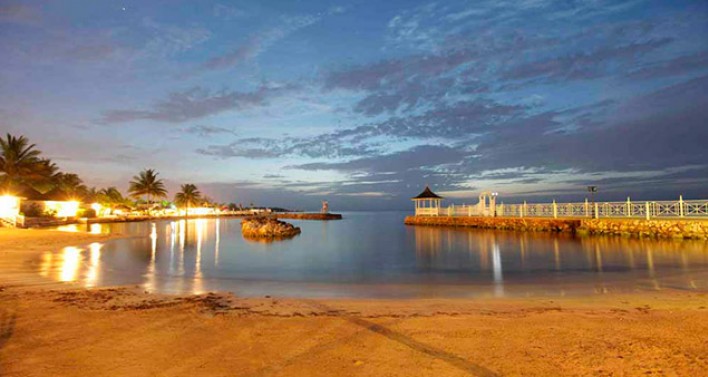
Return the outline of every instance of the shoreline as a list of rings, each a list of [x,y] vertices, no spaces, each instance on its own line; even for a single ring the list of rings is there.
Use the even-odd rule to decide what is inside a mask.
[[[169,220],[216,219],[221,218],[244,218],[262,215],[264,214],[204,214],[202,215],[178,216],[132,216],[89,218],[50,219],[36,218],[30,218],[28,226],[20,227],[22,229],[43,229],[58,226],[80,224],[100,224],[123,223]],[[290,212],[284,212],[280,213],[273,213],[264,215],[276,218],[304,220],[340,220],[344,217],[340,214],[326,213],[328,214],[316,213]]]
[[[708,345],[694,335],[708,332],[708,295],[704,292],[669,290],[576,297],[405,299],[372,299],[242,298],[221,291],[196,295],[171,295],[148,293],[136,286],[80,288],[71,283],[13,284],[0,267],[0,370],[5,375],[169,375],[367,375],[398,374],[415,369],[421,376],[494,375],[573,375],[610,374],[643,375],[648,372],[696,376],[708,366]],[[0,258],[122,238],[124,234],[98,235],[41,230],[0,230]]]

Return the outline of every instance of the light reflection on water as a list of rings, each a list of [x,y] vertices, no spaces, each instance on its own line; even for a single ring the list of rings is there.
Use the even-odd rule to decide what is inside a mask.
[[[240,219],[202,219],[137,223],[80,225],[67,231],[114,232],[145,236],[92,244],[85,248],[68,247],[58,252],[48,252],[38,258],[38,270],[41,275],[60,281],[77,281],[88,287],[125,284],[137,284],[149,291],[172,293],[199,293],[216,290],[229,290],[241,295],[382,297],[433,297],[559,295],[670,288],[708,291],[708,241],[649,240],[611,237],[575,237],[553,234],[403,226],[403,213],[350,213],[341,221],[320,222],[292,221],[302,228],[302,234],[294,239],[270,243],[259,243],[246,240],[240,235]]]

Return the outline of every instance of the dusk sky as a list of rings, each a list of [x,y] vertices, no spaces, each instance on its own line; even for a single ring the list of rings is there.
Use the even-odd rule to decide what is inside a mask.
[[[409,200],[427,185],[456,203],[476,202],[479,190],[496,190],[504,201],[583,200],[587,184],[600,186],[599,199],[667,199],[708,197],[708,1],[569,1],[533,0],[507,1],[191,1],[0,1],[0,131],[26,136],[65,171],[78,173],[89,186],[126,188],[131,177],[144,168],[156,168],[173,193],[180,183],[194,183],[215,200],[315,210],[325,198],[334,210],[413,208]]]

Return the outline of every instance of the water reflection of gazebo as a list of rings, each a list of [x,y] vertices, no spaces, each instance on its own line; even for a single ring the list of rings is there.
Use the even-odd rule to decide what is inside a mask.
[[[415,202],[415,215],[430,215],[437,216],[441,207],[440,204],[443,199],[444,198],[432,192],[427,185],[424,190],[420,194],[410,199]]]

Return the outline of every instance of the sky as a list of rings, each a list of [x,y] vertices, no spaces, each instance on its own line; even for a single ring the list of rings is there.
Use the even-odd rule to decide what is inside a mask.
[[[333,210],[411,209],[410,199],[427,185],[453,203],[475,203],[480,190],[496,191],[503,202],[584,200],[588,184],[599,186],[598,200],[708,198],[708,1],[591,0],[361,1],[0,1],[0,131],[26,136],[65,171],[78,173],[89,186],[127,188],[129,179],[145,168],[156,168],[173,194],[181,183],[193,183],[216,201],[316,210],[325,199]]]

